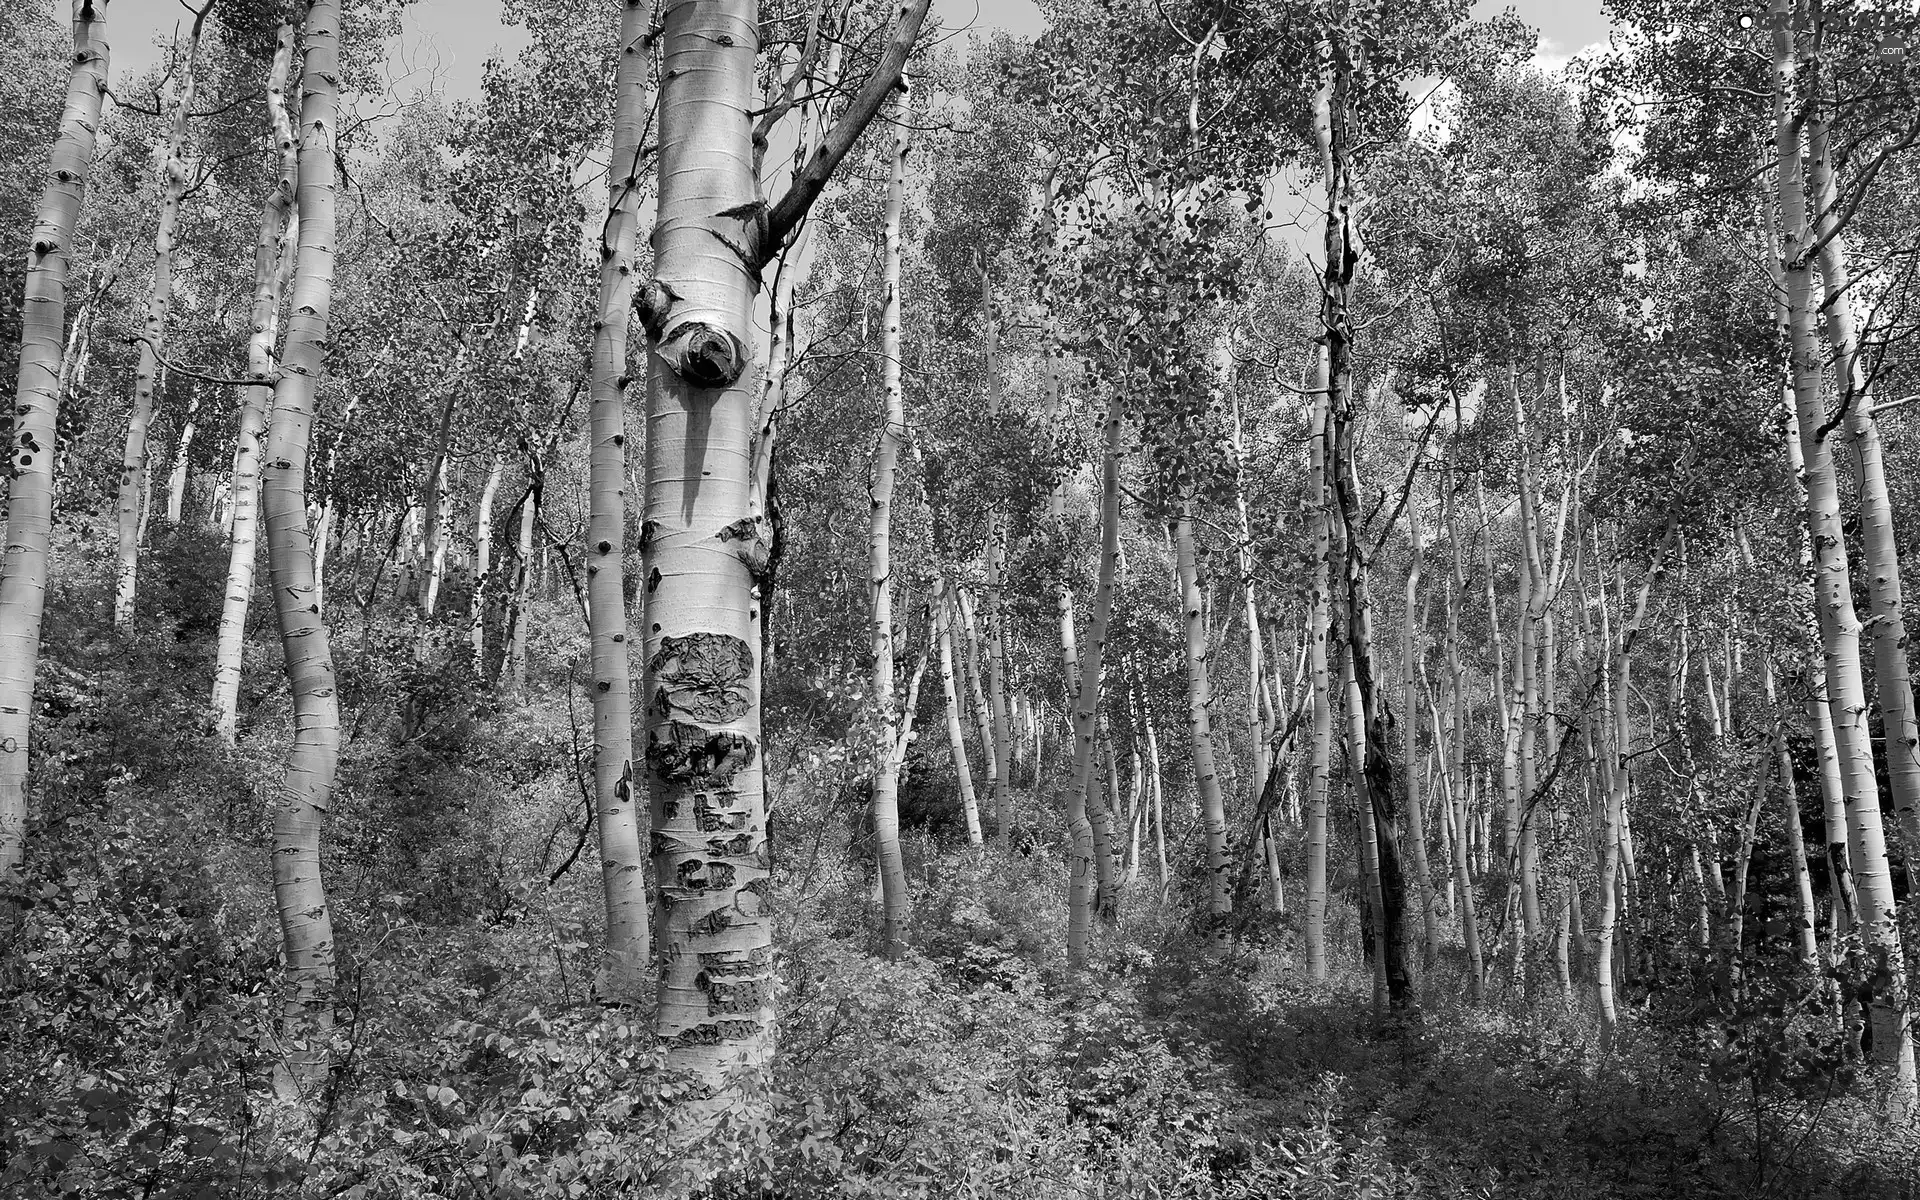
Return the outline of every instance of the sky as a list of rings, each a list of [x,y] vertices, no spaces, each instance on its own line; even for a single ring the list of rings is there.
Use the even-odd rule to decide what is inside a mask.
[[[477,95],[482,63],[496,47],[510,52],[522,43],[517,31],[499,25],[499,0],[419,0],[407,9],[407,30],[395,52],[394,75],[401,86],[426,86],[437,71],[447,94],[457,99]],[[113,0],[109,12],[114,80],[143,71],[160,60],[163,45],[177,25],[184,31],[187,14],[180,0]],[[1542,31],[1542,55],[1550,60],[1567,57],[1590,44],[1605,41],[1608,27],[1598,0],[1512,0],[1519,18]],[[1032,36],[1044,27],[1034,0],[936,0],[935,12],[949,28],[1002,29],[1017,35]],[[1474,8],[1475,16],[1490,17],[1509,5],[1503,0],[1480,0]],[[45,0],[54,12],[70,12],[64,0]]]

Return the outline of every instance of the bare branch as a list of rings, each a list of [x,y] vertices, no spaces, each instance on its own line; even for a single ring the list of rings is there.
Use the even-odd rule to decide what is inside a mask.
[[[763,267],[775,257],[820,194],[829,179],[901,79],[905,63],[916,42],[928,12],[931,0],[905,0],[894,33],[877,65],[809,160],[796,174],[787,192],[769,209],[765,230],[755,251],[759,267]]]

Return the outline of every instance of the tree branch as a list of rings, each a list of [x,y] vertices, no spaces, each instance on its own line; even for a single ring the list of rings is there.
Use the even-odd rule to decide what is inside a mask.
[[[913,48],[929,10],[931,0],[905,0],[892,37],[872,72],[806,164],[797,172],[786,193],[770,207],[764,234],[754,252],[760,269],[776,257],[846,155],[880,109],[890,92],[900,84],[906,60]]]

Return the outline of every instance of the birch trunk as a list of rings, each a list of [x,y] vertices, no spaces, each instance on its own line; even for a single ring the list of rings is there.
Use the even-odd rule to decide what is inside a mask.
[[[657,1021],[673,1067],[690,1070],[716,1091],[733,1065],[759,1070],[772,1050],[771,928],[759,708],[759,574],[768,555],[765,523],[752,520],[754,382],[749,374],[753,297],[759,286],[757,265],[742,254],[721,252],[749,237],[758,187],[749,150],[759,24],[752,0],[672,0],[663,11],[658,218],[653,235],[655,274],[638,305],[650,342],[645,520],[642,533],[646,625],[647,762],[651,785],[662,963]]]
[[[594,742],[594,799],[607,932],[597,984],[603,997],[614,1004],[637,1008],[643,1003],[644,973],[650,954],[647,895],[632,741],[632,679],[623,580],[627,502],[626,392],[630,379],[627,350],[634,291],[633,275],[641,185],[642,138],[652,104],[649,91],[653,52],[650,6],[643,0],[626,0],[622,14],[611,142],[611,191],[600,244],[599,311],[594,330],[590,392],[589,508],[586,561]]]
[[[989,610],[987,616],[987,682],[992,750],[989,758],[992,772],[997,839],[1003,852],[1009,848],[1012,820],[1010,732],[1008,705],[1006,615],[1004,581],[1007,532],[1004,516],[990,514],[989,542],[986,551],[986,587]]]
[[[1615,933],[1620,911],[1618,882],[1625,835],[1625,807],[1630,788],[1632,728],[1630,714],[1632,648],[1644,623],[1649,599],[1665,570],[1666,557],[1675,527],[1671,524],[1638,591],[1635,607],[1621,630],[1609,668],[1603,667],[1602,694],[1611,704],[1608,771],[1609,788],[1601,834],[1599,877],[1600,906],[1596,937],[1595,978],[1597,1001],[1601,1016],[1602,1049],[1611,1048],[1618,1028],[1618,1010],[1613,986]],[[1607,616],[1604,600],[1601,607],[1602,639],[1606,639]]]
[[[1455,478],[1450,454],[1443,483],[1443,520],[1447,527],[1450,552],[1450,584],[1445,601],[1446,641],[1452,716],[1447,747],[1452,814],[1449,831],[1456,844],[1455,869],[1462,937],[1468,962],[1469,997],[1476,1005],[1484,999],[1485,969],[1479,935],[1477,909],[1471,873],[1471,790],[1467,781],[1465,755],[1468,706],[1466,673],[1460,654],[1459,606],[1466,589],[1455,501]]]
[[[1206,844],[1206,876],[1208,888],[1208,945],[1217,952],[1224,950],[1232,911],[1230,859],[1224,803],[1217,772],[1211,722],[1211,691],[1208,666],[1207,639],[1189,497],[1183,497],[1174,529],[1183,621],[1186,630],[1185,651],[1188,714],[1197,793]]]
[[[983,845],[983,834],[978,804],[965,744],[965,731],[959,695],[955,682],[951,602],[944,573],[936,573],[933,582],[932,612],[937,625],[938,649],[950,752],[968,832],[969,842],[976,847]]]
[[[265,96],[280,157],[279,175],[263,203],[256,249],[253,300],[247,353],[248,375],[256,382],[242,391],[228,500],[230,508],[228,571],[220,621],[211,704],[216,732],[226,745],[234,746],[237,726],[237,701],[242,672],[247,615],[252,595],[256,561],[261,441],[273,392],[273,347],[278,327],[280,303],[294,258],[291,252],[298,230],[293,208],[298,169],[298,151],[284,96],[294,40],[291,22],[281,24]]]
[[[190,397],[188,408],[176,444],[168,482],[167,501],[165,519],[170,527],[178,527],[182,520],[189,479],[191,446],[196,432],[195,420],[198,412],[200,397],[197,387]]]
[[[870,493],[869,562],[870,645],[872,656],[872,693],[879,714],[880,742],[870,793],[874,848],[883,901],[882,944],[886,957],[897,960],[903,953],[910,906],[899,834],[897,744],[901,741],[900,718],[895,709],[895,658],[892,603],[891,514],[900,453],[907,433],[901,370],[902,338],[901,263],[906,164],[910,152],[909,99],[904,84],[894,102],[895,133],[884,220],[881,370],[883,393],[883,425],[875,453]]]
[[[642,534],[646,632],[647,762],[652,800],[662,957],[657,1023],[670,1068],[691,1072],[709,1094],[719,1092],[735,1067],[763,1075],[772,1044],[772,931],[761,734],[759,636],[763,577],[770,551],[766,521],[753,515],[755,384],[753,313],[762,270],[893,87],[925,16],[924,2],[903,6],[892,42],[800,179],[770,208],[760,198],[751,147],[760,16],[754,0],[668,0],[663,10],[655,274],[635,305],[649,340],[647,490]]]
[[[485,678],[485,623],[486,602],[492,568],[493,523],[492,510],[504,471],[504,461],[497,452],[493,457],[480,495],[476,502],[472,584],[468,615],[469,637],[475,678]]]
[[[1906,852],[1920,855],[1920,734],[1906,649],[1907,635],[1894,514],[1887,483],[1884,451],[1875,416],[1867,372],[1858,361],[1859,348],[1844,238],[1835,226],[1839,201],[1825,123],[1816,119],[1809,126],[1809,164],[1817,216],[1815,232],[1825,241],[1818,255],[1824,294],[1825,331],[1846,409],[1845,426],[1856,457],[1863,567],[1866,571],[1875,691],[1879,700],[1884,731],[1889,787]]]
[[[27,263],[14,419],[11,431],[11,485],[7,494],[6,559],[0,570],[0,887],[11,891],[23,885],[32,707],[47,582],[47,564],[53,512],[53,469],[72,238],[90,178],[109,65],[103,4],[76,0],[73,7],[74,54],[62,116],[45,186],[37,205]]]
[[[262,504],[268,547],[269,575],[292,700],[294,733],[274,820],[272,864],[287,976],[283,1013],[284,1073],[279,1077],[283,1092],[309,1098],[326,1076],[335,984],[335,958],[331,914],[321,872],[319,833],[331,800],[340,745],[338,700],[327,632],[314,597],[316,578],[306,505],[307,468],[316,392],[324,366],[334,268],[337,89],[342,18],[338,0],[309,0],[304,20],[298,185],[299,237],[290,315],[264,451]]]
[[[1515,405],[1519,431],[1519,481],[1524,602],[1520,606],[1521,633],[1517,641],[1519,664],[1516,672],[1519,731],[1518,745],[1519,843],[1518,863],[1523,921],[1528,947],[1536,945],[1542,933],[1542,913],[1539,895],[1538,822],[1533,813],[1538,774],[1537,757],[1538,729],[1541,717],[1540,660],[1540,633],[1546,602],[1547,580],[1539,548],[1537,503],[1533,482],[1531,433],[1515,383]]]
[[[1325,932],[1332,725],[1332,697],[1328,654],[1331,610],[1331,521],[1326,492],[1327,438],[1329,424],[1326,362],[1323,354],[1317,359],[1315,400],[1311,420],[1310,469],[1305,502],[1312,535],[1312,571],[1307,636],[1312,709],[1306,814],[1305,949],[1309,977],[1317,982],[1328,978]]]
[[[1069,901],[1068,960],[1070,969],[1083,969],[1088,961],[1093,913],[1098,909],[1104,920],[1117,900],[1106,881],[1112,872],[1096,862],[1105,848],[1098,844],[1088,810],[1094,763],[1096,727],[1103,683],[1104,661],[1112,607],[1114,574],[1118,555],[1120,510],[1119,481],[1122,417],[1117,399],[1106,413],[1101,500],[1101,551],[1094,607],[1088,633],[1089,642],[1074,713],[1074,761],[1065,801],[1069,851]]]
[[[425,573],[417,594],[419,614],[423,620],[431,619],[437,608],[438,594],[444,577],[451,520],[451,457],[448,446],[454,407],[451,397],[445,410],[447,419],[443,424],[440,452],[436,456],[430,478],[423,515],[425,525],[422,558]]]
[[[1422,793],[1418,742],[1419,714],[1424,706],[1418,667],[1417,604],[1423,564],[1423,549],[1414,499],[1410,496],[1405,510],[1411,555],[1405,590],[1401,638],[1403,757],[1407,794],[1411,865],[1414,877],[1414,898],[1420,907],[1423,925],[1423,964],[1430,968],[1436,960],[1439,948],[1439,926],[1426,847],[1426,825]],[[1417,453],[1410,469],[1409,487],[1419,466]]]
[[[1889,1110],[1904,1118],[1916,1105],[1915,1063],[1907,1007],[1905,966],[1890,867],[1880,812],[1859,646],[1861,626],[1856,615],[1831,448],[1821,429],[1827,418],[1821,396],[1821,363],[1815,344],[1810,262],[1813,232],[1809,225],[1798,120],[1787,114],[1793,104],[1777,104],[1776,150],[1791,370],[1806,493],[1806,517],[1814,548],[1816,604],[1826,665],[1829,703],[1843,773],[1850,855],[1865,945],[1886,982],[1875,989],[1870,1009],[1875,1060],[1892,1070],[1885,1101]],[[1775,32],[1776,96],[1791,99],[1795,91],[1794,33],[1784,29]]]
[[[139,548],[143,529],[143,499],[149,485],[150,458],[149,433],[160,362],[163,358],[172,296],[172,259],[181,199],[187,185],[187,168],[183,156],[188,120],[195,91],[197,58],[201,31],[209,4],[196,15],[169,116],[169,133],[161,169],[161,201],[155,235],[150,293],[146,304],[131,413],[129,417],[117,502],[118,530],[114,624],[123,628],[132,620],[136,598]]]
[[[1170,886],[1170,878],[1166,840],[1165,813],[1161,767],[1156,728],[1150,712],[1143,712],[1143,719],[1148,753],[1149,785],[1157,867],[1161,901],[1166,902]]]
[[[997,777],[998,762],[994,746],[991,709],[987,698],[981,656],[981,640],[977,630],[972,601],[964,589],[955,589],[955,607],[961,620],[966,646],[967,674],[973,710],[981,744],[985,777],[990,788]],[[995,817],[999,810],[996,801]]]
[[[1235,552],[1244,602],[1247,642],[1247,730],[1252,766],[1251,777],[1255,800],[1269,773],[1271,738],[1270,714],[1263,709],[1263,680],[1267,672],[1254,576],[1254,550],[1245,488],[1246,452],[1238,392],[1232,377],[1232,357],[1227,354],[1222,372],[1232,406],[1232,447],[1234,462],[1235,500],[1239,539]]]
[[[528,490],[520,505],[515,555],[513,591],[509,612],[509,627],[502,671],[513,694],[524,695],[526,690],[527,642],[533,568],[533,546],[540,494],[539,466],[534,464],[528,484]]]

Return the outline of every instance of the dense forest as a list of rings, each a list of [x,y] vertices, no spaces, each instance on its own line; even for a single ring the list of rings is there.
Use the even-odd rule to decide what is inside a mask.
[[[1037,37],[986,31],[926,0],[502,0],[515,39],[468,98],[395,83],[405,0],[182,0],[155,66],[116,68],[116,0],[0,1],[0,378],[13,379],[0,582],[0,1196],[196,1200],[255,1197],[1699,1198],[1920,1196],[1913,986],[1920,973],[1920,733],[1903,599],[1920,566],[1920,14],[1891,0],[1605,0],[1611,44],[1560,59],[1516,16],[1457,0],[1043,0]]]

